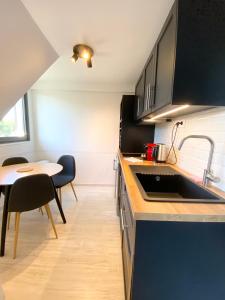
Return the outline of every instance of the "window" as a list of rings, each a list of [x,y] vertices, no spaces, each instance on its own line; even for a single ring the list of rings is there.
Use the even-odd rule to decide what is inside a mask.
[[[0,143],[5,143],[23,141],[29,140],[29,132],[28,113],[27,98],[27,94],[22,98],[20,99],[0,121]]]

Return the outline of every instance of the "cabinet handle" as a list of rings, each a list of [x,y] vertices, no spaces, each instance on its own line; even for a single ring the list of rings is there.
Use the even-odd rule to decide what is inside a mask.
[[[149,107],[150,95],[150,85],[148,85],[148,96],[147,109],[148,111]]]
[[[145,110],[147,110],[148,101],[149,95],[149,91],[147,86],[146,94],[145,105]]]
[[[147,98],[147,91],[145,92],[144,103],[144,110],[146,110],[146,106]]]
[[[148,109],[151,107],[151,84],[149,84],[149,96]]]
[[[122,231],[124,231],[124,229],[130,227],[126,224],[125,224],[124,220],[123,209],[122,208],[120,209],[121,221]]]
[[[124,227],[123,214],[122,208],[120,209],[120,213],[121,221],[122,231],[124,231]]]
[[[138,96],[137,103],[137,116],[139,116],[139,112],[140,108],[139,106],[140,106],[139,102],[139,98]]]
[[[152,101],[152,88],[151,86],[150,93],[150,107],[152,107],[153,106]]]
[[[149,95],[149,84],[147,87],[147,93],[148,97],[147,95],[146,107],[146,111],[148,109]]]
[[[152,90],[152,86],[151,88],[150,94],[151,96],[151,107],[153,107],[153,103]]]
[[[152,92],[153,100],[152,98],[153,102],[152,100],[152,106],[156,105],[155,104],[155,91],[156,87],[154,85],[152,88]]]

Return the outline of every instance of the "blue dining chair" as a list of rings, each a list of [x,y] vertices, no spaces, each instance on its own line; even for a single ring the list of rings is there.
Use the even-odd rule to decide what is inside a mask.
[[[62,165],[63,168],[61,172],[53,176],[52,177],[52,178],[55,188],[59,190],[59,197],[61,201],[62,199],[61,192],[61,188],[66,185],[69,184],[70,184],[71,187],[76,200],[77,202],[78,200],[78,199],[74,188],[72,182],[75,178],[76,174],[76,166],[74,157],[70,155],[64,155],[60,157],[57,162],[58,164]]]

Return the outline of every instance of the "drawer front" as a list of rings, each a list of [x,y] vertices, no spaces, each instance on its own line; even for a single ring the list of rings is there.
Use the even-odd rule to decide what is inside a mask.
[[[125,213],[126,222],[129,227],[133,227],[134,225],[134,221],[131,210],[129,202],[128,195],[126,194],[124,194],[123,201]]]
[[[121,210],[121,214],[122,224],[123,229],[127,236],[128,241],[127,241],[129,251],[131,258],[134,252],[135,230],[134,221],[131,214],[129,207],[128,199],[126,195],[124,195],[123,198]]]
[[[124,185],[124,180],[122,180],[121,185],[121,198],[122,198],[121,200],[123,208],[124,209],[128,224],[128,225],[133,226],[134,221],[133,218],[130,206],[127,192],[126,187],[125,183]]]

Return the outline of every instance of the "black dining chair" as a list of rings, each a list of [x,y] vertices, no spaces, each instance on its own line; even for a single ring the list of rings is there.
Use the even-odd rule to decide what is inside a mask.
[[[13,258],[16,258],[17,247],[19,231],[20,217],[22,212],[30,211],[44,206],[49,219],[51,222],[56,238],[58,238],[57,232],[55,226],[49,205],[48,203],[55,198],[55,192],[53,184],[51,178],[46,174],[38,174],[36,175],[32,175],[21,178],[15,181],[10,191],[8,207],[8,212],[16,212],[16,223],[15,230],[14,247]]]
[[[63,155],[58,159],[57,163],[63,166],[63,168],[61,172],[53,176],[52,177],[52,178],[55,188],[59,190],[59,195],[60,201],[62,200],[61,189],[64,186],[68,184],[70,184],[71,187],[73,191],[76,201],[78,201],[78,199],[74,188],[72,182],[75,178],[76,174],[76,166],[74,157],[70,155]]]
[[[11,157],[6,159],[5,159],[2,164],[3,167],[6,166],[17,164],[28,163],[28,160],[24,157]],[[1,193],[5,194],[5,188],[3,187],[1,187],[0,194],[1,197]],[[8,228],[9,230],[10,222],[11,214],[9,214],[8,219]]]
[[[26,158],[22,157],[12,157],[5,159],[2,164],[2,166],[7,166],[17,164],[28,163],[28,160]]]

